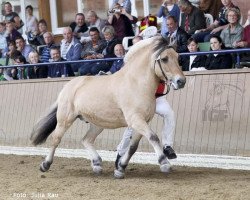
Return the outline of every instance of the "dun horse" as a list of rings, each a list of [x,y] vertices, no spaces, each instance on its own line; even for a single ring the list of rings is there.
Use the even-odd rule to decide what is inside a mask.
[[[131,142],[130,147],[126,154],[121,158],[118,169],[116,169],[114,174],[116,178],[123,178],[125,169],[130,159],[137,149],[139,141],[144,135],[153,147],[158,157],[158,161],[162,172],[168,172],[170,168],[170,164],[163,153],[158,136],[149,127],[148,122],[153,118],[155,111],[155,92],[160,81],[170,82],[174,89],[183,88],[186,81],[185,77],[178,63],[178,55],[168,42],[162,36],[155,36],[155,37],[144,40],[133,46],[124,58],[125,66],[115,74],[107,76],[85,76],[74,78],[66,84],[60,93],[57,100],[46,115],[37,122],[33,129],[31,136],[31,140],[34,145],[40,144],[46,141],[47,137],[52,133],[52,147],[49,153],[40,166],[40,170],[44,172],[48,170],[53,161],[55,151],[66,131],[77,118],[90,122],[90,127],[82,141],[85,148],[90,152],[91,158],[91,165],[95,173],[101,173],[102,169],[102,160],[94,147],[94,142],[96,138],[105,128],[112,129],[122,127],[130,127],[134,129],[135,134]]]

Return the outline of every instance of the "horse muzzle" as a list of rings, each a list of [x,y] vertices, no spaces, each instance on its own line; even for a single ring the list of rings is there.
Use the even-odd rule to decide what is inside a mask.
[[[178,77],[174,77],[171,81],[171,84],[174,89],[177,90],[183,88],[184,88],[186,82],[186,78],[184,77],[176,76]]]

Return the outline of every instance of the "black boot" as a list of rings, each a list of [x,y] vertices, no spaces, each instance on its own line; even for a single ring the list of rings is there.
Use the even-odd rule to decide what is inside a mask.
[[[171,146],[166,146],[163,148],[163,152],[167,157],[169,159],[173,159],[177,158],[177,156],[174,150]]]

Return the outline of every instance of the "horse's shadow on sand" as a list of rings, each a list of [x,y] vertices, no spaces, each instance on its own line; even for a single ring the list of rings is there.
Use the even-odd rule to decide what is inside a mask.
[[[158,165],[137,165],[131,164],[126,170],[126,174],[125,179],[141,179],[143,180],[148,179],[155,180],[153,179],[162,180],[182,180],[184,176],[186,180],[191,180],[195,179],[198,180],[210,177],[211,176],[215,176],[220,175],[227,174],[227,170],[208,168],[197,168],[185,167],[173,166],[171,171],[167,174],[161,173]],[[75,177],[79,178],[82,177],[91,178],[110,179],[114,178],[113,174],[114,172],[114,168],[109,166],[104,165],[102,174],[98,175],[94,174],[90,166],[82,166],[82,168],[74,169],[68,166],[59,170],[61,174],[65,177]],[[48,173],[53,173],[53,167]]]

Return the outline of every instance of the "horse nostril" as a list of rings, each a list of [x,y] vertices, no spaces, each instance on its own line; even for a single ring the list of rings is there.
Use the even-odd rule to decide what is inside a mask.
[[[179,88],[183,88],[185,86],[186,80],[184,79],[179,79],[178,78],[177,83],[179,87]]]

